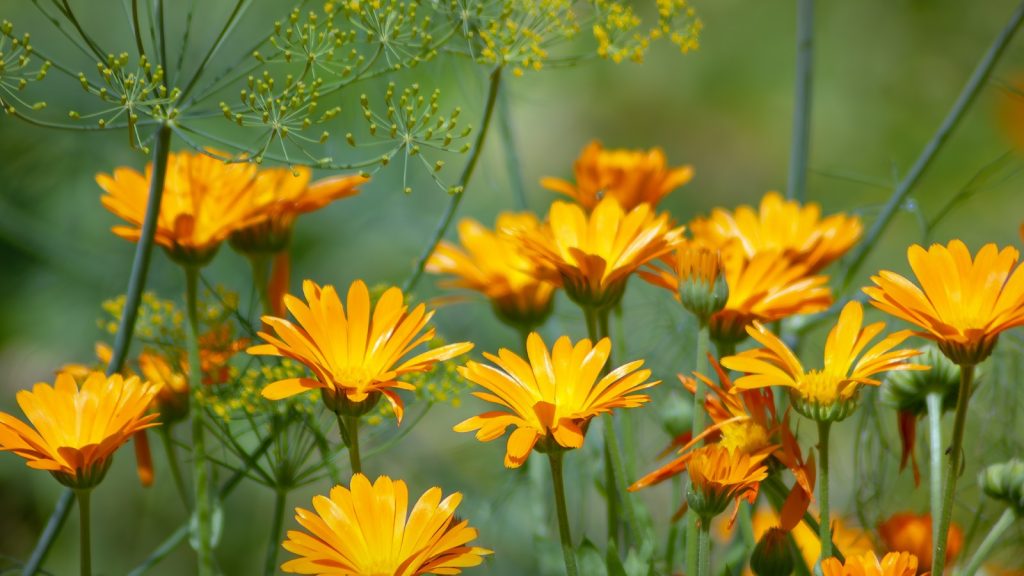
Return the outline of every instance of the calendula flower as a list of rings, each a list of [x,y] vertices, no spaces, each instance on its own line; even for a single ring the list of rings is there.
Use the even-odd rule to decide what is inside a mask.
[[[822,576],[918,576],[918,558],[908,552],[894,552],[886,554],[880,562],[874,552],[868,552],[860,556],[847,556],[845,565],[833,557],[824,559],[821,564]]]
[[[461,221],[458,226],[461,248],[443,240],[427,262],[426,271],[457,276],[449,285],[479,292],[489,299],[497,316],[510,325],[528,330],[542,324],[551,311],[555,286],[551,283],[537,278],[536,265],[523,251],[512,235],[512,230],[519,230],[522,234],[536,233],[540,227],[538,219],[532,213],[503,213],[497,218],[496,228],[493,232],[474,220],[468,218]]]
[[[822,219],[820,205],[811,203],[801,206],[799,202],[785,200],[776,192],[769,192],[762,198],[759,210],[747,205],[741,206],[731,213],[723,209],[715,209],[709,218],[699,218],[690,223],[690,228],[694,238],[717,246],[737,244],[749,259],[762,252],[778,252],[795,263],[806,267],[808,274],[814,274],[846,253],[858,240],[862,231],[862,225],[859,218],[842,214],[833,215]]]
[[[1024,324],[1024,273],[1018,263],[1019,251],[1012,247],[999,248],[994,244],[985,244],[974,259],[962,241],[954,240],[945,245],[934,244],[927,250],[916,244],[908,249],[908,259],[920,287],[899,274],[885,270],[871,278],[875,285],[864,289],[876,307],[921,328],[917,335],[933,340],[944,354],[959,365],[977,365],[990,355],[1001,332]]]
[[[711,444],[695,450],[688,466],[690,486],[687,492],[687,500],[690,508],[694,510],[704,522],[724,512],[731,502],[735,502],[733,520],[738,511],[740,499],[753,503],[756,499],[760,483],[768,476],[767,467],[763,464],[767,454],[755,456],[730,450],[719,444]]]
[[[832,518],[832,538],[837,547],[848,557],[861,555],[873,551],[872,535],[838,518]],[[820,546],[819,535],[802,522],[798,522],[788,530],[794,540],[804,564],[812,568],[820,555]],[[754,537],[759,540],[769,531],[785,523],[778,513],[769,506],[761,506],[755,510],[752,521]],[[734,527],[730,528],[723,522],[720,526],[722,532],[720,536],[723,541],[731,541]],[[752,572],[746,571],[744,575],[749,576]]]
[[[630,275],[645,264],[671,251],[681,238],[683,227],[673,228],[667,214],[655,215],[650,205],[642,204],[626,212],[613,197],[600,201],[589,215],[579,205],[563,202],[553,202],[547,223],[538,230],[516,230],[515,235],[527,254],[536,264],[538,277],[564,287],[570,298],[582,306],[594,309],[611,307],[620,300]]]
[[[693,171],[691,165],[669,168],[663,151],[659,147],[648,150],[604,149],[600,142],[592,141],[584,149],[574,164],[575,183],[556,178],[543,178],[540,183],[545,188],[569,196],[588,210],[594,209],[605,197],[615,198],[627,211],[641,204],[648,204],[653,208],[666,196],[692,179]]]
[[[307,280],[302,284],[306,303],[291,295],[285,296],[285,305],[296,321],[270,316],[261,318],[267,328],[258,335],[268,343],[250,347],[247,353],[288,357],[308,367],[317,378],[292,378],[271,383],[262,390],[263,397],[277,400],[320,388],[328,405],[338,413],[361,414],[371,409],[382,395],[389,401],[399,422],[403,415],[403,402],[394,389],[415,390],[412,385],[399,380],[403,375],[427,371],[436,363],[467,352],[474,347],[472,343],[456,343],[429,350],[404,360],[416,347],[433,339],[435,330],[427,327],[433,315],[422,303],[409,311],[400,288],[387,289],[375,305],[371,305],[369,292],[364,282],[356,281],[350,286],[344,308],[334,286],[323,286]]]
[[[13,416],[0,412],[0,451],[10,451],[24,458],[30,468],[49,471],[61,484],[77,489],[87,489],[96,486],[103,478],[112,461],[113,453],[137,432],[156,425],[157,414],[146,412],[158,388],[135,377],[125,378],[119,375],[106,376],[100,372],[94,372],[86,377],[80,389],[70,374],[58,373],[54,386],[40,382],[30,391],[24,390],[17,393],[17,401],[32,427]]]
[[[472,393],[479,398],[503,406],[503,410],[490,411],[468,419],[455,426],[455,432],[476,431],[477,440],[488,442],[501,437],[509,426],[516,427],[508,439],[504,466],[514,469],[523,464],[535,446],[542,451],[581,448],[590,419],[618,408],[634,408],[649,401],[649,395],[637,393],[661,382],[648,380],[651,371],[642,368],[643,360],[637,360],[618,367],[601,378],[601,372],[611,354],[611,341],[606,337],[593,346],[589,339],[582,339],[574,345],[566,335],[559,338],[550,352],[540,336],[534,332],[527,337],[527,360],[507,349],[500,349],[497,355],[484,354],[495,367],[470,361],[458,370],[462,376],[489,391]]]
[[[722,359],[724,367],[746,374],[735,382],[735,391],[775,386],[789,387],[794,408],[806,417],[820,421],[841,421],[853,410],[858,391],[864,385],[878,386],[881,382],[871,377],[882,372],[904,370],[928,369],[906,361],[918,354],[917,350],[907,349],[892,350],[912,334],[909,330],[894,332],[864,352],[867,345],[886,328],[883,322],[874,323],[862,328],[863,310],[860,302],[852,301],[843,308],[837,323],[829,333],[825,346],[823,368],[807,371],[788,347],[776,336],[756,321],[747,331],[763,348],[750,350]]]
[[[175,261],[193,265],[204,264],[212,258],[220,244],[235,230],[255,222],[256,218],[247,200],[256,172],[255,166],[247,163],[227,163],[202,153],[180,152],[169,155],[160,212],[156,223],[155,242],[164,247]],[[149,193],[149,182],[152,176],[151,164],[144,175],[130,168],[117,168],[112,175],[98,174],[95,180],[106,193],[100,200],[107,209],[128,222],[128,226],[116,226],[111,230],[120,237],[133,241],[140,239]]]
[[[893,552],[905,551],[917,557],[920,570],[927,572],[931,569],[932,565],[933,542],[932,533],[933,528],[931,515],[927,513],[919,515],[907,512],[900,512],[892,515],[878,526],[878,533],[886,550]],[[950,567],[956,559],[962,547],[964,538],[963,531],[954,523],[950,523],[947,541],[946,558],[946,565]]]
[[[405,482],[381,476],[372,485],[362,473],[352,477],[350,490],[336,485],[327,497],[319,495],[313,498],[314,512],[297,507],[295,518],[305,531],[289,531],[282,547],[298,556],[280,566],[283,572],[327,576],[369,575],[416,576],[427,574],[460,574],[462,569],[479,565],[492,551],[469,544],[478,536],[477,530],[454,514],[462,498],[457,492],[443,499],[440,488],[431,488],[419,498],[408,514],[409,494]]]

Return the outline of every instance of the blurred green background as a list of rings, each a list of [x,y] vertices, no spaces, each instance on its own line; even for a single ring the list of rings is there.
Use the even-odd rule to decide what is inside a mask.
[[[601,62],[508,78],[506,85],[514,138],[531,209],[542,214],[554,196],[536,185],[542,175],[568,176],[577,153],[593,137],[612,147],[663,147],[672,164],[693,164],[697,177],[662,203],[681,223],[714,207],[756,202],[765,191],[784,188],[790,143],[795,43],[795,7],[792,1],[699,0],[694,4],[705,24],[700,51],[685,56],[659,43],[642,65]],[[818,4],[809,193],[827,211],[856,211],[869,223],[942,120],[969,74],[1016,4],[1010,0],[864,0]],[[116,219],[101,207],[94,174],[124,165],[142,168],[146,157],[127,148],[124,134],[47,131],[4,116],[0,126],[0,410],[18,414],[14,392],[51,377],[62,363],[91,361],[93,343],[106,337],[97,327],[101,302],[124,292],[134,246],[108,232]],[[560,573],[555,526],[550,520],[546,470],[507,471],[502,466],[503,441],[483,445],[449,428],[481,407],[467,395],[461,407],[440,406],[396,449],[366,463],[367,471],[406,479],[415,495],[434,485],[466,495],[460,513],[480,529],[479,542],[497,552],[479,574]],[[293,287],[304,277],[343,286],[360,277],[370,283],[402,283],[446,204],[447,196],[424,181],[410,197],[401,192],[400,171],[390,170],[374,180],[362,194],[301,218],[295,232]],[[921,225],[964,189],[977,173],[1012,150],[1010,136],[1024,127],[1004,125],[997,111],[1007,84],[1024,71],[1024,38],[1012,44],[989,84],[874,250],[855,285],[883,266],[906,272],[905,246],[925,239]],[[130,449],[119,456],[108,479],[94,494],[96,573],[125,574],[184,519],[158,452],[156,485],[147,491],[137,486]],[[692,328],[665,293],[635,281],[627,294],[622,344],[627,358],[645,358],[664,383],[653,404],[637,413],[636,469],[647,471],[666,441],[658,418],[679,387],[674,374],[692,369]],[[899,475],[894,416],[885,410],[867,427],[849,422],[837,427],[834,509],[872,523],[900,509],[925,510],[926,490],[912,491],[909,474]],[[1001,362],[979,392],[969,433],[968,466],[958,521],[969,523],[979,498],[972,483],[977,465],[1022,452],[1020,336],[1003,338]],[[985,241],[1019,245],[1018,229],[1024,216],[1020,159],[1011,155],[933,231],[929,241],[961,237],[975,249]],[[27,469],[19,457],[0,453],[0,557],[26,559],[61,489],[48,475]],[[249,485],[230,496],[218,556],[227,574],[254,574],[261,565],[270,522],[270,492]],[[459,213],[491,224],[497,212],[515,208],[506,151],[495,129]],[[515,343],[515,334],[492,319],[487,303],[476,297],[440,309],[436,322],[447,339],[477,342],[473,356]],[[483,66],[430,64],[405,75],[443,91],[442,108],[459,104],[475,125],[487,79]],[[583,469],[596,461],[592,448],[568,456],[570,502],[576,524],[597,540],[603,531],[601,507]],[[6,2],[0,13],[56,55],[61,46],[28,1]],[[225,248],[206,272],[209,280],[248,295],[249,275],[245,261]],[[74,512],[46,566],[53,574],[73,574],[77,561],[77,524]],[[178,269],[157,252],[148,286],[164,298],[180,298],[184,286]],[[585,334],[578,311],[560,296],[545,335]],[[268,29],[291,5],[274,0],[251,12],[239,36]],[[107,0],[84,18],[85,27],[122,24],[120,3]],[[643,493],[663,534],[670,496],[667,485]],[[183,545],[151,574],[191,573],[192,554]],[[1000,552],[1007,566],[1019,568],[1024,536],[1017,526]],[[879,466],[857,471],[852,465],[857,431],[867,435],[859,448]],[[310,495],[327,491],[326,483],[295,492],[288,504],[308,506]],[[76,107],[85,95],[71,90],[54,96],[51,106]],[[232,2],[208,0],[209,21],[218,23]],[[822,332],[803,346],[810,364],[820,355]],[[435,278],[426,277],[419,290],[420,297],[440,295]],[[205,47],[214,32],[201,27],[195,45]],[[991,523],[1000,511],[990,502],[981,513]]]

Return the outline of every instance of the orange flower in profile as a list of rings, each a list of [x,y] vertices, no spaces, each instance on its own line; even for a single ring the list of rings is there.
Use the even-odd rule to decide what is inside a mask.
[[[381,476],[372,485],[363,474],[355,474],[351,481],[351,490],[336,485],[327,497],[319,495],[313,498],[314,512],[297,507],[295,518],[305,531],[289,531],[282,547],[300,557],[285,562],[280,568],[286,573],[328,576],[365,575],[416,576],[426,574],[460,575],[462,569],[479,565],[493,551],[469,545],[478,535],[477,530],[454,514],[462,498],[457,492],[443,499],[440,488],[431,488],[418,499],[408,515],[409,494],[405,482]]]
[[[659,381],[649,382],[650,370],[642,369],[643,361],[637,360],[618,367],[598,379],[611,354],[611,341],[606,337],[593,346],[590,340],[584,339],[573,345],[569,337],[563,336],[557,340],[550,353],[539,334],[533,332],[527,339],[528,362],[508,349],[500,349],[497,356],[485,353],[485,357],[497,367],[471,362],[458,369],[463,377],[485,388],[489,392],[473,392],[474,396],[507,409],[487,412],[467,419],[454,427],[455,432],[476,431],[476,438],[486,443],[503,435],[509,426],[516,427],[508,439],[504,466],[515,469],[523,464],[535,446],[542,451],[582,447],[589,421],[597,415],[610,412],[616,408],[635,408],[649,401],[649,395],[636,393],[656,385]]]
[[[536,233],[541,226],[535,215],[525,213],[504,213],[498,216],[496,230],[492,232],[476,221],[468,218],[462,220],[458,227],[462,248],[445,241],[441,242],[426,264],[426,271],[438,274],[450,274],[457,277],[448,285],[478,291],[489,299],[496,314],[505,323],[528,330],[542,324],[551,311],[555,286],[549,282],[537,279],[536,266],[524,253],[512,235],[512,230],[518,230],[525,234]]]
[[[597,309],[612,306],[620,300],[630,275],[645,264],[671,251],[681,238],[683,227],[671,227],[668,214],[655,215],[649,205],[642,204],[627,212],[612,198],[605,198],[588,214],[578,205],[565,202],[553,202],[547,223],[538,230],[516,230],[515,235],[529,257],[535,261],[539,277],[564,287],[568,296],[582,306]]]
[[[886,554],[880,562],[873,552],[868,552],[860,556],[847,556],[845,565],[835,558],[831,557],[823,560],[821,566],[823,576],[918,576],[918,559],[913,555],[906,552],[895,552]]]
[[[154,242],[164,247],[174,260],[191,264],[204,264],[212,258],[220,244],[235,230],[255,222],[248,199],[256,172],[255,166],[247,163],[227,163],[202,153],[181,152],[170,154]],[[152,168],[151,164],[144,175],[130,168],[117,168],[112,175],[98,174],[95,180],[106,193],[100,200],[107,209],[128,222],[128,226],[116,226],[111,230],[120,237],[134,241],[139,239],[147,205]]]
[[[111,463],[114,452],[137,432],[156,425],[157,414],[145,414],[158,388],[135,377],[125,379],[116,374],[108,377],[99,371],[87,375],[80,389],[70,374],[58,373],[54,387],[44,383],[36,384],[32,391],[23,390],[17,393],[17,402],[33,427],[10,415],[0,412],[0,451],[10,451],[26,459],[28,467],[48,471],[62,484],[77,489],[93,488],[102,480]]]
[[[878,526],[878,532],[886,550],[891,552],[906,551],[917,557],[921,571],[929,571],[932,566],[932,555],[933,551],[932,532],[933,528],[931,515],[927,513],[919,515],[906,512],[894,514]],[[946,566],[952,565],[959,553],[963,545],[964,536],[962,530],[955,523],[951,523],[948,531],[946,555]]]
[[[884,271],[871,278],[875,285],[864,289],[877,308],[922,328],[918,335],[933,340],[945,355],[958,365],[976,365],[990,355],[1001,332],[1024,324],[1024,272],[1018,264],[1019,252],[1014,247],[997,248],[995,244],[985,244],[974,259],[962,241],[954,239],[945,246],[934,244],[927,250],[916,244],[908,249],[908,261],[921,287],[894,272]]]
[[[692,179],[693,171],[691,165],[669,168],[663,151],[659,147],[648,150],[604,149],[599,141],[592,141],[584,149],[574,164],[575,184],[558,178],[543,178],[540,183],[545,188],[569,196],[588,210],[593,210],[604,197],[615,198],[627,211],[645,202],[654,207],[666,196]]]
[[[846,253],[858,240],[862,232],[862,225],[859,218],[838,214],[821,219],[821,207],[814,202],[801,206],[799,202],[785,200],[776,192],[768,192],[762,199],[758,212],[748,205],[740,206],[732,213],[722,209],[715,209],[709,218],[699,218],[690,223],[690,228],[694,238],[721,247],[735,243],[750,259],[760,252],[777,251],[795,263],[806,267],[808,274],[816,273]]]
[[[744,454],[738,451],[732,451],[719,444],[710,444],[694,451],[688,466],[690,485],[687,495],[688,505],[695,511],[699,517],[707,521],[723,512],[731,502],[736,502],[732,518],[738,513],[740,500],[746,500],[752,504],[756,499],[761,481],[767,478],[768,474],[764,461],[768,454],[754,455]]]
[[[416,347],[434,338],[435,330],[426,326],[434,314],[421,304],[409,312],[400,288],[387,289],[375,305],[371,305],[370,294],[364,282],[356,281],[350,286],[344,308],[334,286],[320,286],[308,279],[302,284],[306,303],[291,295],[286,296],[285,305],[296,321],[270,316],[261,318],[267,328],[258,335],[268,343],[249,347],[248,354],[287,357],[306,365],[317,378],[292,378],[271,383],[262,390],[263,397],[278,400],[320,388],[328,405],[337,412],[362,413],[372,408],[382,395],[389,401],[400,423],[403,415],[403,402],[394,389],[414,390],[413,385],[399,381],[403,375],[430,370],[436,362],[449,359],[472,349],[473,343],[455,343],[426,351],[403,361]]]

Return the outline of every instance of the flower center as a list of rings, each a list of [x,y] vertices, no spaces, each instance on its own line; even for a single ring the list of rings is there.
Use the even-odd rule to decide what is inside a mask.
[[[813,370],[805,374],[799,383],[799,395],[805,400],[821,405],[829,405],[848,398],[849,394],[842,394],[847,386],[841,386],[841,378],[829,373],[817,370]]]
[[[743,421],[724,426],[721,431],[723,435],[719,443],[731,452],[738,451],[745,454],[752,454],[769,446],[770,441],[767,431],[764,427],[752,421]]]
[[[351,366],[342,368],[335,373],[335,381],[346,388],[353,388],[362,390],[373,381],[373,376],[364,366]]]

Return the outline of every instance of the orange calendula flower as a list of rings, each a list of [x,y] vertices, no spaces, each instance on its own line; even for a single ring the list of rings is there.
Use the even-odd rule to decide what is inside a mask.
[[[816,273],[846,253],[858,240],[862,232],[862,225],[859,218],[838,214],[821,219],[821,207],[814,202],[801,206],[799,202],[785,200],[778,192],[769,192],[762,198],[759,210],[747,205],[741,206],[731,213],[722,209],[715,209],[709,218],[697,218],[689,225],[694,238],[720,247],[736,243],[750,259],[760,252],[777,251],[793,262],[805,266],[809,274]]]
[[[847,556],[845,565],[835,558],[830,557],[822,561],[821,566],[823,576],[918,576],[918,558],[907,552],[895,552],[886,554],[880,562],[874,552],[868,552],[860,556]]]
[[[255,166],[247,163],[227,163],[202,153],[181,152],[169,155],[165,182],[154,242],[164,247],[174,260],[190,264],[204,264],[212,258],[220,244],[235,230],[255,222],[255,217],[247,200],[256,172]],[[117,168],[112,175],[99,174],[95,180],[106,193],[100,200],[107,209],[128,222],[129,226],[114,226],[113,232],[123,238],[134,241],[139,239],[147,205],[152,168],[151,164],[144,175],[130,168]]]
[[[687,495],[688,504],[703,521],[707,521],[725,511],[729,504],[734,501],[735,506],[732,516],[734,520],[739,508],[739,501],[744,500],[753,503],[756,499],[761,481],[767,478],[768,472],[764,462],[768,454],[751,455],[729,450],[719,444],[711,444],[695,450],[688,466],[690,485]]]
[[[318,495],[312,499],[314,511],[297,508],[295,518],[305,531],[289,531],[282,547],[298,556],[280,566],[285,573],[328,576],[370,575],[415,576],[426,574],[460,575],[462,569],[479,565],[492,551],[469,544],[478,536],[477,530],[454,514],[462,498],[457,492],[443,499],[440,488],[431,488],[418,499],[409,514],[409,495],[405,482],[381,476],[372,485],[362,473],[352,477],[350,490],[336,485],[327,497]]]
[[[871,278],[875,285],[864,289],[877,308],[922,328],[918,335],[935,341],[940,350],[955,363],[962,365],[976,365],[990,355],[1001,332],[1024,324],[1024,272],[1018,264],[1019,251],[1012,247],[999,248],[994,244],[985,244],[974,259],[962,241],[954,240],[945,245],[934,244],[927,250],[917,244],[908,248],[908,261],[921,287],[895,272],[883,271]]]
[[[886,337],[865,352],[867,345],[886,328],[882,321],[862,327],[863,311],[860,302],[852,301],[845,306],[835,327],[830,331],[825,345],[823,369],[806,371],[791,350],[776,336],[756,321],[747,331],[763,348],[750,350],[721,360],[725,367],[746,374],[735,382],[734,391],[776,386],[788,386],[794,408],[803,415],[817,421],[841,421],[852,412],[859,389],[864,385],[878,386],[881,382],[870,377],[883,372],[901,370],[928,369],[906,361],[920,353],[913,349],[892,350],[912,334],[909,330],[896,332]]]
[[[55,385],[39,383],[30,391],[24,390],[17,393],[17,401],[32,427],[13,416],[0,412],[0,451],[10,451],[26,459],[29,467],[48,471],[62,484],[77,489],[93,488],[102,480],[112,460],[113,453],[137,432],[156,425],[157,414],[146,414],[147,410],[158,389],[154,385],[142,382],[136,377],[124,378],[119,375],[106,376],[100,372],[93,372],[86,377],[80,389],[70,373],[57,374]]]
[[[932,532],[933,528],[931,515],[927,513],[919,515],[912,513],[905,512],[892,515],[878,526],[878,533],[886,549],[891,552],[906,551],[917,557],[921,571],[929,571],[932,566],[932,555],[933,551]],[[954,523],[950,523],[947,540],[946,559],[946,565],[950,566],[956,559],[963,545],[964,535],[959,526]]]
[[[564,287],[570,298],[582,306],[597,309],[613,306],[621,299],[629,276],[643,265],[671,251],[681,238],[683,227],[672,228],[668,214],[656,215],[648,204],[642,204],[627,212],[613,198],[605,198],[588,215],[579,205],[563,202],[552,203],[547,223],[538,230],[517,230],[515,236],[531,259],[535,261],[539,277]]]
[[[642,369],[643,361],[637,360],[621,366],[600,377],[601,372],[611,354],[611,341],[605,337],[595,345],[585,338],[574,345],[566,335],[558,339],[550,352],[538,333],[533,332],[527,339],[527,360],[504,348],[495,355],[485,353],[485,357],[497,367],[471,362],[458,369],[462,376],[489,391],[472,393],[479,398],[502,406],[505,410],[490,411],[468,419],[455,426],[455,432],[476,431],[477,440],[490,442],[503,435],[509,426],[516,427],[508,439],[504,466],[515,469],[523,464],[535,446],[541,451],[580,448],[590,420],[599,414],[610,413],[614,408],[635,408],[649,401],[649,395],[636,393],[661,383],[648,381],[650,370]]]
[[[409,312],[400,288],[387,289],[375,305],[371,305],[370,294],[364,282],[356,281],[350,286],[344,308],[334,286],[321,286],[307,279],[303,284],[306,303],[291,295],[285,296],[285,305],[296,321],[270,316],[261,318],[268,328],[258,335],[268,343],[250,347],[247,353],[288,357],[306,365],[317,378],[294,378],[273,382],[262,390],[263,397],[277,400],[320,388],[328,405],[337,412],[358,415],[372,409],[382,395],[390,402],[400,423],[403,415],[403,402],[394,389],[414,390],[413,385],[399,381],[405,374],[429,371],[435,363],[467,352],[474,347],[472,343],[454,343],[423,352],[403,361],[416,347],[433,339],[435,331],[427,326],[433,315],[422,303]]]
[[[627,210],[644,203],[655,206],[666,196],[692,179],[693,171],[691,165],[669,168],[663,151],[659,147],[648,150],[604,149],[600,142],[592,141],[584,149],[574,164],[575,184],[558,178],[542,178],[541,185],[550,190],[567,195],[589,210],[593,210],[604,197],[613,197]]]
[[[547,281],[537,279],[536,265],[523,251],[512,235],[512,230],[518,230],[525,234],[536,233],[541,224],[532,213],[503,213],[497,219],[496,228],[493,232],[473,219],[463,219],[458,226],[461,248],[448,242],[441,242],[427,263],[426,270],[431,273],[455,275],[456,279],[450,282],[450,286],[470,289],[481,293],[489,299],[498,318],[513,326],[529,330],[542,324],[551,311],[555,286]]]

